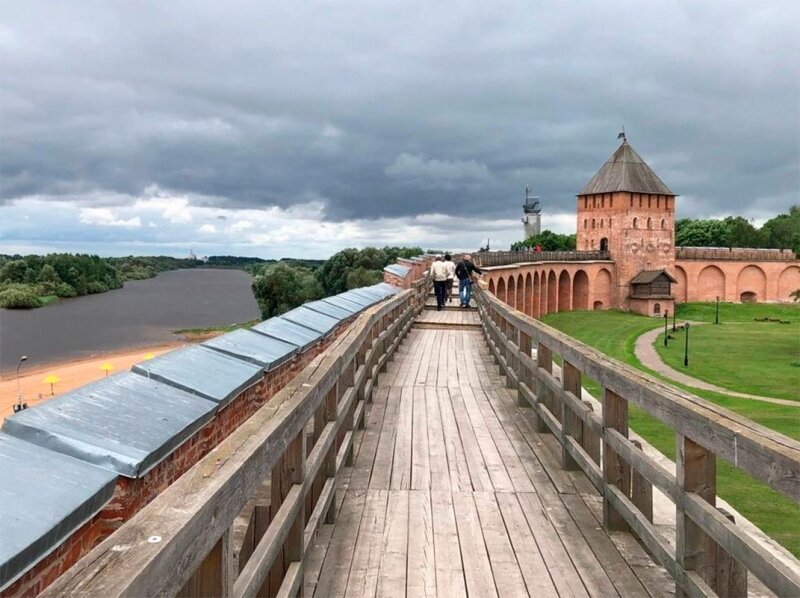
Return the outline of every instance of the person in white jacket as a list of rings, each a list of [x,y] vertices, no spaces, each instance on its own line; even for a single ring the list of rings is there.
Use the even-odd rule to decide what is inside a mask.
[[[447,282],[448,270],[442,256],[438,256],[431,266],[431,275],[433,279],[435,292],[437,303],[437,311],[441,311],[445,301],[445,293]]]
[[[444,258],[444,262],[447,268],[447,283],[445,291],[445,299],[447,303],[451,302],[452,289],[455,277],[455,265],[450,254],[445,254]]]

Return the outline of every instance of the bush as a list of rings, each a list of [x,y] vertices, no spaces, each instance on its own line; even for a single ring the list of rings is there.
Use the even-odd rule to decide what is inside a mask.
[[[99,281],[91,281],[86,284],[86,293],[89,294],[103,293],[109,290],[108,286],[104,283]]]
[[[26,309],[41,307],[41,302],[34,290],[24,285],[15,285],[0,292],[0,307],[11,309]]]
[[[75,289],[69,284],[65,282],[63,282],[56,286],[55,295],[61,298],[67,298],[76,297],[77,293]]]

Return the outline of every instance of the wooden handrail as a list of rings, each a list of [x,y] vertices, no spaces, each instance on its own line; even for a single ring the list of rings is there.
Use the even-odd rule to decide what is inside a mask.
[[[582,470],[604,498],[604,523],[608,528],[633,531],[674,578],[678,595],[712,595],[743,591],[730,583],[747,579],[736,567],[744,567],[778,595],[800,595],[800,562],[786,554],[782,560],[715,509],[717,456],[793,500],[800,501],[800,443],[617,361],[506,305],[481,287],[476,294],[483,334],[510,388],[517,388],[520,403],[534,408],[538,432],[550,431],[561,444],[563,467]],[[639,406],[675,431],[678,443],[677,474],[672,474],[628,439],[628,404]],[[675,549],[652,522],[652,484],[676,504],[677,534]],[[594,379],[603,387],[603,413],[601,419],[581,399],[581,374]],[[561,381],[552,374],[553,354],[562,357]]]
[[[363,424],[364,402],[370,400],[375,381],[409,329],[416,314],[423,308],[430,283],[424,278],[405,291],[365,311],[326,351],[314,359],[296,378],[191,469],[50,586],[42,596],[151,596],[184,593],[203,595],[250,596],[260,595],[278,569],[279,575],[273,593],[295,595],[302,580],[305,555],[323,518],[331,523],[337,473],[352,456],[353,428]],[[271,475],[273,518],[240,574],[232,565],[232,529],[233,521]]]

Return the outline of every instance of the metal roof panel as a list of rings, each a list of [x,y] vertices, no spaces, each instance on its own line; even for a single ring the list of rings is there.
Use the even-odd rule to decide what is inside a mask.
[[[319,332],[326,336],[331,333],[342,320],[331,317],[312,310],[304,306],[301,306],[281,315],[280,317]]]
[[[131,372],[123,372],[84,386],[6,418],[2,430],[8,434],[49,449],[113,471],[128,477],[140,477],[188,439],[213,417],[218,404]]]
[[[306,350],[317,342],[322,338],[322,334],[319,332],[279,317],[274,317],[255,325],[250,329],[254,332],[259,333],[297,346],[301,352]]]
[[[243,390],[262,378],[263,367],[200,345],[194,345],[185,348],[169,352],[150,360],[135,364],[131,371],[218,403],[221,408]]]
[[[248,330],[240,329],[205,341],[202,345],[243,360],[253,363],[262,367],[267,371],[274,369],[292,357],[298,350],[297,346],[289,343]]]
[[[351,311],[327,302],[323,300],[319,300],[303,304],[303,306],[317,312],[337,319],[341,321],[346,320],[352,317],[354,312]]]
[[[340,295],[333,295],[335,296],[328,297],[321,300],[346,310],[353,314],[357,314],[364,309],[362,305],[359,304],[347,299]]]
[[[71,534],[103,508],[113,495],[117,474],[11,436],[0,433],[0,539],[0,590],[12,583],[61,543]]]

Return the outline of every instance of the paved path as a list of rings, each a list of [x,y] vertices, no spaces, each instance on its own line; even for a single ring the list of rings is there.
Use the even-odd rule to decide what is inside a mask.
[[[663,362],[656,350],[654,344],[661,331],[660,327],[640,335],[635,341],[635,355],[646,367],[676,382],[692,387],[737,397],[800,408],[800,402],[789,400],[742,393],[712,384],[685,374],[672,368]],[[692,322],[692,325],[702,325],[702,322]]]

